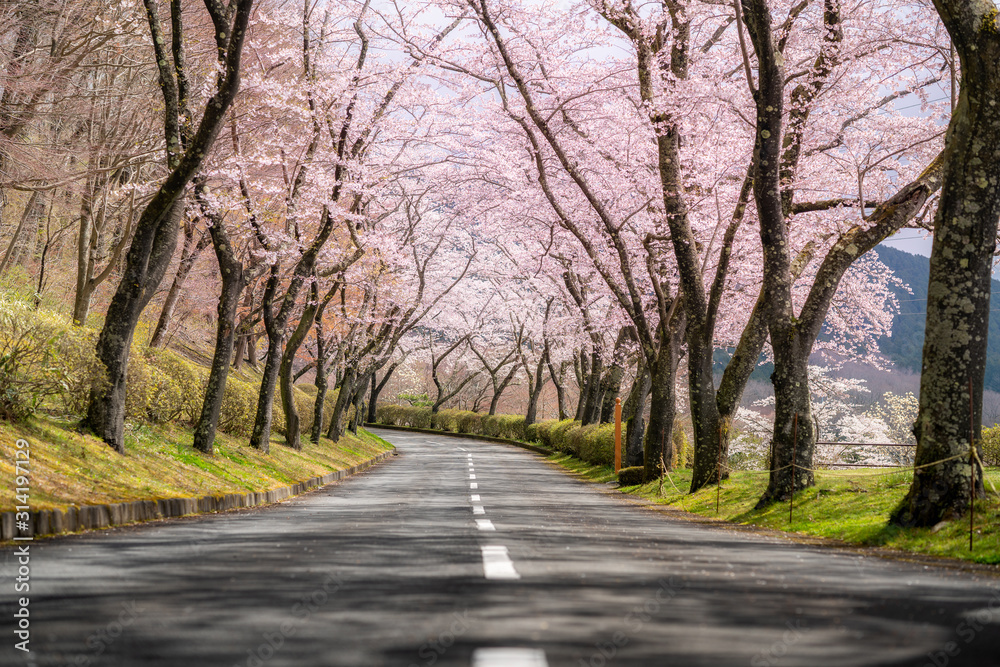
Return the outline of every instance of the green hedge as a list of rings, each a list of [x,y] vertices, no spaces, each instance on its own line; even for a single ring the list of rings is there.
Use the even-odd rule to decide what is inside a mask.
[[[383,424],[415,428],[431,428],[431,413],[430,408],[393,405],[378,405],[376,411],[376,421]]]
[[[63,314],[35,309],[32,304],[9,294],[0,295],[0,419],[22,420],[38,412],[65,418],[81,418],[86,410],[91,390],[105,382],[102,365],[93,353],[98,333],[93,329],[72,326]],[[152,350],[146,347],[146,336],[141,330],[133,341],[127,374],[126,419],[133,423],[195,423],[200,416],[208,374],[207,369],[170,350]],[[218,427],[220,431],[236,436],[248,437],[252,431],[259,391],[259,378],[251,372],[237,373],[231,372],[225,389]],[[303,434],[308,434],[312,425],[316,388],[312,385],[295,386],[295,400]],[[279,434],[284,428],[284,414],[276,394],[272,426]],[[328,391],[325,400],[325,428],[329,423],[337,397],[337,391]]]
[[[442,410],[432,417],[430,408],[380,404],[376,410],[376,422],[387,425],[416,428],[434,428],[449,432],[487,436],[527,442],[538,442],[552,449],[571,454],[593,464],[613,465],[614,425],[608,424],[583,426],[572,420],[549,420],[525,426],[524,417],[517,415],[486,415],[469,411],[455,410]]]
[[[74,327],[60,314],[38,310],[24,300],[5,294],[0,296],[0,418],[16,421],[25,419],[39,411],[63,417],[74,417],[82,414],[86,407],[91,388],[103,383],[103,366],[93,354],[97,332]]]

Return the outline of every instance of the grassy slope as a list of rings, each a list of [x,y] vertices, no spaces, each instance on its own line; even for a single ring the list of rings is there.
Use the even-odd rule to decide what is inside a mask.
[[[77,505],[269,490],[357,464],[391,448],[390,444],[361,429],[357,438],[348,434],[337,443],[324,439],[317,445],[307,442],[299,452],[272,441],[270,455],[263,455],[242,440],[218,433],[214,457],[203,455],[192,448],[192,432],[188,429],[170,425],[136,427],[129,432],[125,456],[118,455],[97,438],[78,434],[67,425],[44,419],[34,419],[25,425],[0,422],[0,506],[0,511],[11,511],[15,504],[15,442],[20,437],[30,442],[30,505],[33,510],[58,508]]]
[[[968,551],[968,518],[947,523],[935,533],[928,529],[900,529],[885,525],[888,515],[904,496],[910,484],[911,474],[907,472],[885,472],[870,470],[824,471],[817,474],[817,486],[796,495],[790,524],[788,503],[776,504],[762,510],[752,509],[766,485],[767,476],[756,472],[737,472],[723,482],[716,515],[717,488],[713,485],[694,494],[685,493],[690,484],[691,470],[672,471],[670,478],[636,487],[624,487],[622,491],[659,504],[668,505],[690,512],[736,523],[840,540],[860,545],[885,547],[985,563],[1000,563],[1000,499],[990,490],[987,499],[976,501],[976,529],[973,552]],[[613,482],[617,477],[609,467],[591,465],[564,454],[554,454],[548,459],[595,482]],[[989,469],[986,478],[1000,489],[1000,469]]]

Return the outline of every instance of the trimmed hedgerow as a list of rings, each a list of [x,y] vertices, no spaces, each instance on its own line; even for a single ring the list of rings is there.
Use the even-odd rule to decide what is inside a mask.
[[[582,426],[579,422],[571,420],[551,420],[525,425],[523,416],[515,415],[486,415],[469,411],[455,410],[441,410],[433,418],[433,428],[444,431],[540,443],[554,450],[569,453],[593,464],[604,465],[613,465],[614,425],[608,424]],[[393,405],[378,405],[376,411],[376,419],[378,423],[387,425],[420,428],[432,428],[432,417],[430,408]]]
[[[4,294],[0,299],[0,418],[15,421],[23,420],[38,412],[67,416],[79,416],[86,407],[91,388],[103,384],[103,367],[93,353],[96,335],[91,331],[74,327],[58,314],[36,309],[27,302]]]
[[[621,487],[632,486],[643,484],[645,480],[645,469],[641,466],[621,468],[618,474],[618,482]]]

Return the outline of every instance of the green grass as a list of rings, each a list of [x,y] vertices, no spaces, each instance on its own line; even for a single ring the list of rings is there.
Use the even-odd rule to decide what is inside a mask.
[[[295,451],[282,446],[280,436],[272,440],[268,456],[252,448],[245,441],[220,433],[216,437],[215,456],[207,456],[193,449],[191,430],[175,425],[130,425],[127,430],[125,456],[119,455],[97,438],[77,432],[72,425],[52,419],[36,418],[22,424],[0,423],[0,480],[0,511],[11,511],[15,505],[15,442],[22,438],[30,442],[30,506],[33,510],[62,508],[73,505],[112,503],[138,500],[265,491],[352,466],[392,448],[391,444],[361,429],[356,437],[349,433],[336,443],[325,438],[316,446],[304,438],[302,451]]]
[[[995,564],[1000,563],[1000,500],[987,482],[988,498],[976,500],[976,519],[973,551],[969,551],[969,518],[947,522],[935,532],[930,529],[901,529],[887,524],[888,516],[906,494],[913,473],[867,469],[818,472],[816,486],[794,495],[791,520],[788,503],[776,503],[760,510],[753,508],[767,485],[767,474],[756,471],[737,471],[718,488],[714,485],[689,495],[691,470],[674,470],[660,481],[620,489],[624,493],[707,517],[715,517],[729,522],[837,540],[857,545],[897,549],[935,556]],[[549,460],[594,482],[603,483],[617,479],[611,467],[591,465],[565,454],[553,454]],[[1000,489],[1000,469],[987,469],[987,480]]]

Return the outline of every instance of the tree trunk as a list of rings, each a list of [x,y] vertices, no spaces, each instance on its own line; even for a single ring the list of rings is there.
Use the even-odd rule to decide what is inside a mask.
[[[603,363],[599,351],[595,348],[591,356],[590,373],[587,379],[586,390],[586,399],[582,419],[582,424],[587,425],[599,422],[601,403],[601,378],[603,367]]]
[[[561,421],[567,419],[566,406],[566,398],[565,389],[562,382],[562,371],[565,366],[560,366],[560,374],[555,372],[554,365],[549,358],[547,362],[551,379],[557,394],[558,419]]]
[[[247,362],[250,367],[255,369],[259,366],[258,345],[259,334],[248,334],[247,339]]]
[[[539,359],[536,367],[534,377],[528,374],[529,384],[529,400],[524,425],[530,425],[535,423],[537,415],[537,408],[540,395],[545,383],[544,373],[546,360],[548,349],[546,349]],[[525,367],[527,372],[527,364]]]
[[[222,288],[218,306],[218,319],[216,345],[206,388],[202,411],[194,430],[193,444],[195,449],[211,455],[232,357],[236,327],[236,321],[239,304],[245,284],[243,265],[236,257],[221,220],[216,220],[210,229],[211,237],[218,261],[222,282]]]
[[[280,332],[268,335],[268,347],[264,362],[253,429],[250,441],[251,446],[266,454],[269,453],[269,447],[271,428],[273,417],[273,404],[282,357],[282,336]]]
[[[643,438],[645,430],[645,420],[644,416],[646,401],[651,388],[651,379],[644,360],[641,355],[638,364],[636,379],[623,407],[623,417],[626,423],[625,446],[625,466],[629,467],[643,465]]]
[[[126,377],[131,345],[136,325],[143,310],[156,291],[168,267],[177,242],[179,217],[184,210],[184,198],[179,196],[171,202],[164,203],[168,208],[156,210],[159,201],[155,199],[142,215],[147,224],[140,223],[127,256],[125,269],[119,286],[108,309],[105,321],[94,353],[105,367],[107,384],[91,393],[87,415],[82,424],[119,453],[124,453],[124,428]]]
[[[636,339],[634,327],[624,326],[620,331],[615,344],[612,363],[602,377],[600,385],[600,394],[602,399],[599,411],[599,423],[611,423],[614,419],[615,405],[621,391],[621,385],[624,375],[624,366],[627,341]]]
[[[124,452],[125,383],[130,346],[139,317],[161,282],[177,245],[178,225],[185,203],[184,191],[199,170],[206,154],[210,151],[226,113],[239,87],[240,57],[253,4],[252,0],[235,0],[228,10],[217,4],[207,4],[206,9],[217,22],[227,26],[228,32],[221,33],[216,39],[222,64],[216,91],[205,105],[201,122],[181,153],[179,114],[186,111],[186,101],[177,97],[178,77],[184,75],[184,63],[178,57],[180,50],[175,47],[173,69],[168,61],[162,30],[151,0],[145,3],[165,106],[164,117],[169,173],[141,215],[128,251],[121,281],[111,302],[95,351],[106,370],[107,385],[92,391],[84,425],[119,452]],[[172,6],[175,33],[181,24],[179,3]]]
[[[318,313],[315,319],[316,337],[316,349],[315,385],[317,390],[314,406],[313,424],[311,428],[310,439],[314,444],[319,444],[322,433],[325,411],[325,397],[328,390],[328,379],[326,363],[326,357],[329,353],[325,346],[322,319],[322,313]]]
[[[615,361],[604,375],[601,381],[601,394],[603,398],[600,410],[600,417],[599,421],[602,423],[609,423],[614,420],[614,416],[616,401],[620,394],[622,381],[624,376],[624,368],[621,362]]]
[[[706,485],[715,482],[720,478],[719,463],[728,460],[728,440],[724,435],[719,413],[713,372],[714,350],[711,332],[706,336],[700,331],[688,334],[688,379],[689,399],[694,438],[695,455],[690,488],[692,493]],[[706,323],[704,318],[696,318],[702,326]]]
[[[6,271],[9,266],[14,263],[15,252],[20,241],[24,228],[32,214],[37,200],[39,199],[39,191],[33,191],[23,211],[18,224],[12,235],[6,251],[0,264],[0,274]],[[2,191],[0,191],[0,211],[3,206],[2,199]]]
[[[780,177],[784,99],[784,68],[771,27],[771,13],[766,0],[744,0],[747,27],[758,57],[759,87],[754,96],[757,112],[753,189],[758,215],[763,256],[763,274],[762,285],[775,368],[772,378],[775,394],[775,415],[769,484],[757,507],[788,497],[796,491],[815,483],[811,472],[815,435],[812,421],[807,369],[812,339],[798,330],[792,295],[793,276],[791,254],[791,240],[784,214]]]
[[[91,298],[94,288],[92,281],[94,267],[91,249],[93,231],[92,210],[92,200],[93,194],[92,187],[89,182],[85,191],[82,196],[77,247],[77,275],[76,288],[74,296],[73,323],[79,326],[84,326],[88,318]]]
[[[504,378],[499,384],[495,382],[495,378],[493,378],[493,386],[494,390],[491,399],[488,415],[495,415],[498,408],[499,401],[503,393],[513,379],[516,374],[516,363]]]
[[[398,366],[398,363],[393,363],[387,370],[381,381],[377,383],[374,382],[374,377],[371,387],[371,392],[370,401],[368,407],[368,423],[376,423],[377,400],[379,395],[388,382],[391,376]]]
[[[358,384],[354,392],[354,397],[353,404],[355,409],[350,421],[349,430],[356,435],[357,434],[359,419],[362,412],[364,396],[368,389],[368,385],[371,380],[372,375],[366,375],[362,382]]]
[[[345,372],[344,377],[340,385],[338,396],[335,405],[328,431],[327,437],[335,442],[339,440],[344,433],[344,425],[346,414],[351,403],[352,396],[354,389],[356,377],[356,369],[352,364]]]
[[[816,436],[812,415],[808,373],[808,360],[812,343],[805,344],[800,335],[790,339],[777,335],[772,327],[772,341],[777,340],[784,342],[773,346],[775,369],[771,377],[775,395],[775,416],[771,447],[772,457],[768,487],[756,506],[761,508],[775,501],[788,499],[792,493],[813,486],[815,482],[811,469],[815,450]]]
[[[584,418],[586,402],[588,394],[589,364],[589,359],[585,349],[581,349],[578,354],[574,359],[574,369],[579,390],[578,400],[574,420],[582,422]]]
[[[660,348],[651,369],[651,401],[649,425],[646,431],[644,445],[644,477],[647,482],[660,476],[664,464],[669,469],[672,456],[672,432],[675,415],[676,397],[675,380],[684,328],[682,323],[665,331],[669,325],[665,323],[659,327]]]
[[[503,388],[498,391],[494,390],[490,403],[488,413],[489,416],[495,415],[498,408],[499,401],[502,395]]]
[[[185,238],[177,270],[161,310],[159,318],[149,345],[152,349],[162,347],[165,341],[167,330],[182,292],[184,284],[194,264],[201,252],[210,242],[210,237],[206,233],[195,242],[194,235],[194,224],[185,227]]]
[[[295,357],[313,324],[318,304],[318,288],[314,280],[310,289],[310,300],[304,309],[298,324],[286,343],[282,356],[279,370],[280,396],[285,417],[285,431],[286,445],[297,450],[301,449],[300,419],[295,405],[292,373]]]
[[[241,335],[238,339],[233,356],[232,363],[234,370],[239,371],[242,367],[247,351],[248,335]]]
[[[984,0],[935,0],[935,5],[950,34],[961,63],[959,99],[946,136],[946,165],[939,206],[934,221],[935,230],[931,256],[919,410],[914,432],[917,440],[916,469],[910,490],[890,521],[902,526],[931,526],[942,520],[956,517],[969,510],[969,486],[974,470],[970,466],[971,443],[981,434],[983,388],[990,309],[991,271],[1000,207],[1000,104],[996,104],[1000,83],[1000,29],[995,4]],[[975,470],[977,492],[982,494],[982,470]]]

